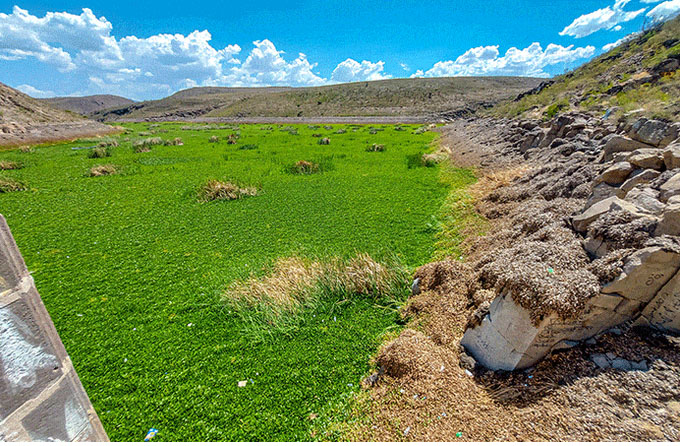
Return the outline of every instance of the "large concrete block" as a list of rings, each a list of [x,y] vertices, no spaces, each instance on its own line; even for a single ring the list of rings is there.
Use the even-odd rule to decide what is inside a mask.
[[[0,214],[0,441],[108,441],[107,436],[83,388],[45,307],[28,272],[4,219]]]

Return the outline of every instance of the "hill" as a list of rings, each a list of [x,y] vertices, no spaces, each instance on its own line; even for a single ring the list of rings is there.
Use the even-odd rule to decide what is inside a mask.
[[[133,101],[126,98],[114,95],[91,95],[93,96],[75,97],[60,97],[41,99],[51,106],[59,109],[74,112],[85,116],[89,116],[97,112],[108,109],[124,107],[135,103]]]
[[[200,87],[182,91],[162,100],[144,102],[121,108],[104,111],[94,115],[99,120],[176,120],[197,118],[244,117],[307,117],[330,116],[429,116],[463,109],[473,109],[483,106],[487,106],[537,86],[541,80],[533,78],[505,77],[461,77],[457,78],[400,79],[300,88],[279,87],[259,88],[234,88]]]
[[[680,16],[630,38],[606,53],[571,72],[557,77],[542,84],[533,91],[501,104],[489,112],[494,116],[517,116],[548,119],[561,112],[576,111],[603,114],[610,110],[610,114],[621,116],[629,114],[641,115],[668,120],[677,120],[680,116],[680,44]]]
[[[0,83],[0,146],[42,142],[105,134],[114,131],[111,127],[86,119],[74,113],[54,108],[43,102],[33,98],[4,84]]]

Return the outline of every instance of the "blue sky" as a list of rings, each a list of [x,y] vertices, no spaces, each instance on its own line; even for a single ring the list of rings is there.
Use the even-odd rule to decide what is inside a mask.
[[[545,77],[564,72],[603,52],[611,44],[640,29],[644,21],[662,20],[680,12],[680,0],[660,0],[446,1],[405,0],[351,1],[196,1],[189,2],[80,0],[66,1],[8,3],[0,7],[0,81],[37,97],[110,93],[138,100],[160,98],[187,87],[206,85],[239,86],[289,85],[299,86],[417,76],[519,75]]]

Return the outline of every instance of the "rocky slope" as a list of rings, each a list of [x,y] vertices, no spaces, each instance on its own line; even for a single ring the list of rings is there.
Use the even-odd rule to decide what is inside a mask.
[[[14,89],[0,83],[0,146],[15,145],[62,140],[88,136],[103,135],[115,131],[111,127],[89,120],[73,113],[53,108]]]

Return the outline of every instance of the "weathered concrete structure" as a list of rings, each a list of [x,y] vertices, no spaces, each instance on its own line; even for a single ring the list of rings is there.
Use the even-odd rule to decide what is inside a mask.
[[[108,441],[106,434],[83,388],[21,256],[4,218],[0,214],[0,441]]]

